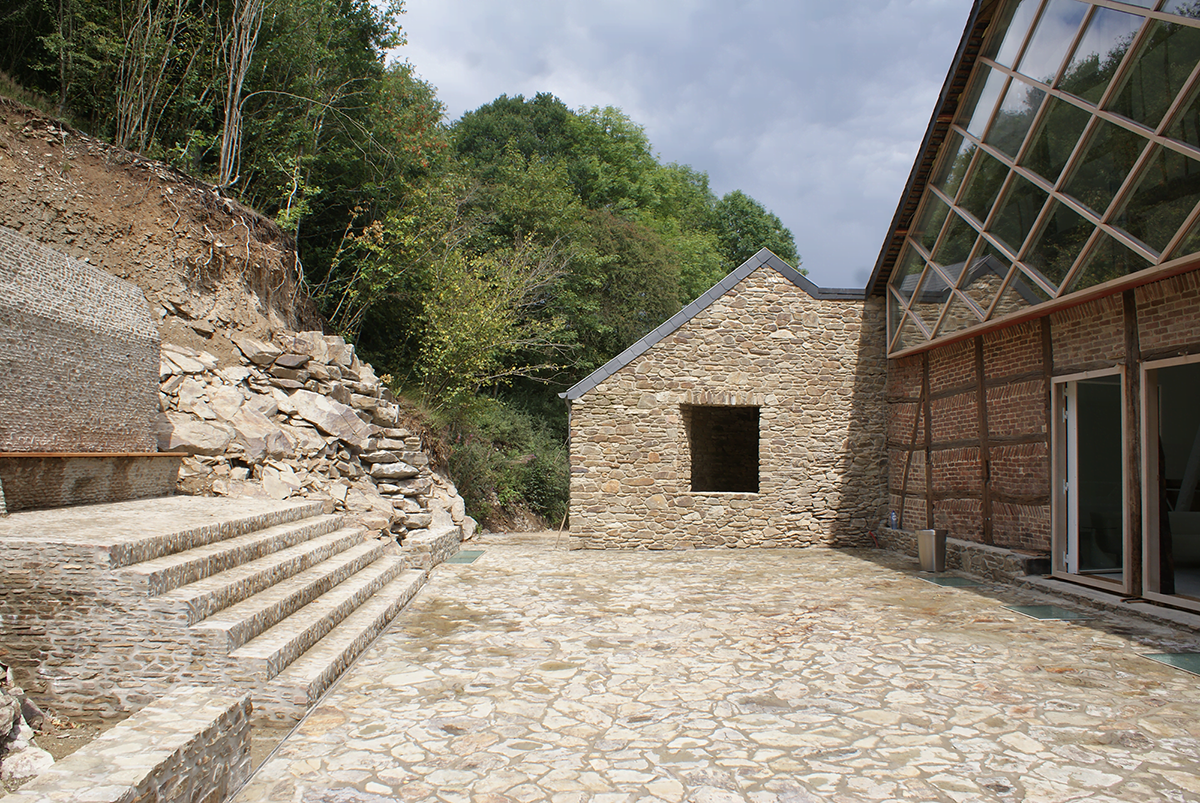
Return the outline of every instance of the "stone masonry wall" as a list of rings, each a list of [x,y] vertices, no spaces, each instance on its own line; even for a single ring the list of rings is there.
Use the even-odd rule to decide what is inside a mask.
[[[142,293],[136,286],[32,241],[0,225],[0,374],[0,452],[144,452],[157,450],[152,421],[158,410],[156,381],[159,357],[159,336]]]
[[[868,523],[877,520],[885,504],[884,399],[885,368],[882,306],[877,302],[816,300],[771,268],[764,265],[669,336],[571,404],[571,531],[573,548],[665,548],[869,545]],[[759,492],[691,492],[691,464],[682,408],[691,404],[759,407]]]

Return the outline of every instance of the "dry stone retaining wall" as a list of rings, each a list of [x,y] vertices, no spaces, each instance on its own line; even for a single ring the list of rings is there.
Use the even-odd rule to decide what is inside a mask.
[[[227,365],[210,353],[168,343],[162,349],[158,445],[161,450],[187,452],[179,475],[182,492],[236,497],[319,500],[373,531],[387,531],[402,538],[409,532],[421,533],[438,522],[460,526],[466,539],[474,534],[476,523],[465,515],[456,489],[448,479],[432,470],[419,437],[397,424],[398,406],[369,364],[361,362],[341,337],[314,332],[282,333],[270,341],[234,337],[241,359]]]
[[[669,336],[571,403],[571,530],[573,546],[587,548],[766,547],[869,544],[868,524],[877,521],[886,503],[885,461],[883,308],[878,301],[815,299],[772,268],[760,267]],[[688,405],[759,406],[759,492],[692,492],[690,458],[683,408]]]

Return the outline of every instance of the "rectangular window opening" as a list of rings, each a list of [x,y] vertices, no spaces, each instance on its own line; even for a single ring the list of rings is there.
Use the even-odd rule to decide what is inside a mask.
[[[756,406],[730,406],[682,405],[682,416],[688,440],[691,468],[691,491],[696,492],[759,492],[759,428],[760,408]]]

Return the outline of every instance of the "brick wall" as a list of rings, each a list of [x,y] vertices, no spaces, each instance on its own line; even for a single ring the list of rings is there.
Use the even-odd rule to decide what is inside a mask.
[[[816,300],[769,267],[762,267],[635,360],[571,403],[571,530],[573,546],[655,548],[842,545],[868,545],[868,530],[886,508],[884,309],[879,302]],[[759,407],[759,493],[690,491],[690,459],[684,413],[688,404]]]
[[[890,509],[901,515],[905,528],[945,527],[955,537],[1033,552],[1046,552],[1051,546],[1049,389],[1047,379],[1126,363],[1126,329],[1123,296],[1117,293],[975,338],[888,362],[888,484]],[[1135,289],[1139,349],[1144,360],[1200,353],[1200,271],[1192,271]],[[926,364],[928,369],[932,485],[927,494],[925,478],[924,402],[920,402]],[[977,348],[982,351],[985,410],[980,410]],[[1045,340],[1044,329],[1048,327],[1051,365],[1044,365]],[[986,444],[980,429],[986,413]],[[1137,365],[1128,374],[1137,378]],[[927,512],[932,501],[932,522]]]
[[[151,420],[158,410],[159,337],[142,292],[133,285],[0,227],[0,369],[5,379],[0,385],[0,452],[145,452],[157,449]]]

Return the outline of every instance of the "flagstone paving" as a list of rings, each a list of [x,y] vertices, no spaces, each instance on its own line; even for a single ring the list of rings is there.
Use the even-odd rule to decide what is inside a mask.
[[[1200,801],[1200,678],[1147,659],[1143,654],[1200,650],[1198,636],[1106,613],[1085,622],[1035,621],[1002,606],[1065,602],[1005,587],[943,588],[920,581],[912,559],[871,551],[794,550],[663,552],[564,551],[551,535],[486,537],[473,548],[485,551],[474,563],[440,565],[421,594],[252,778],[235,800],[304,803],[381,803],[385,801],[620,803],[627,801],[794,803],[813,801]]]

